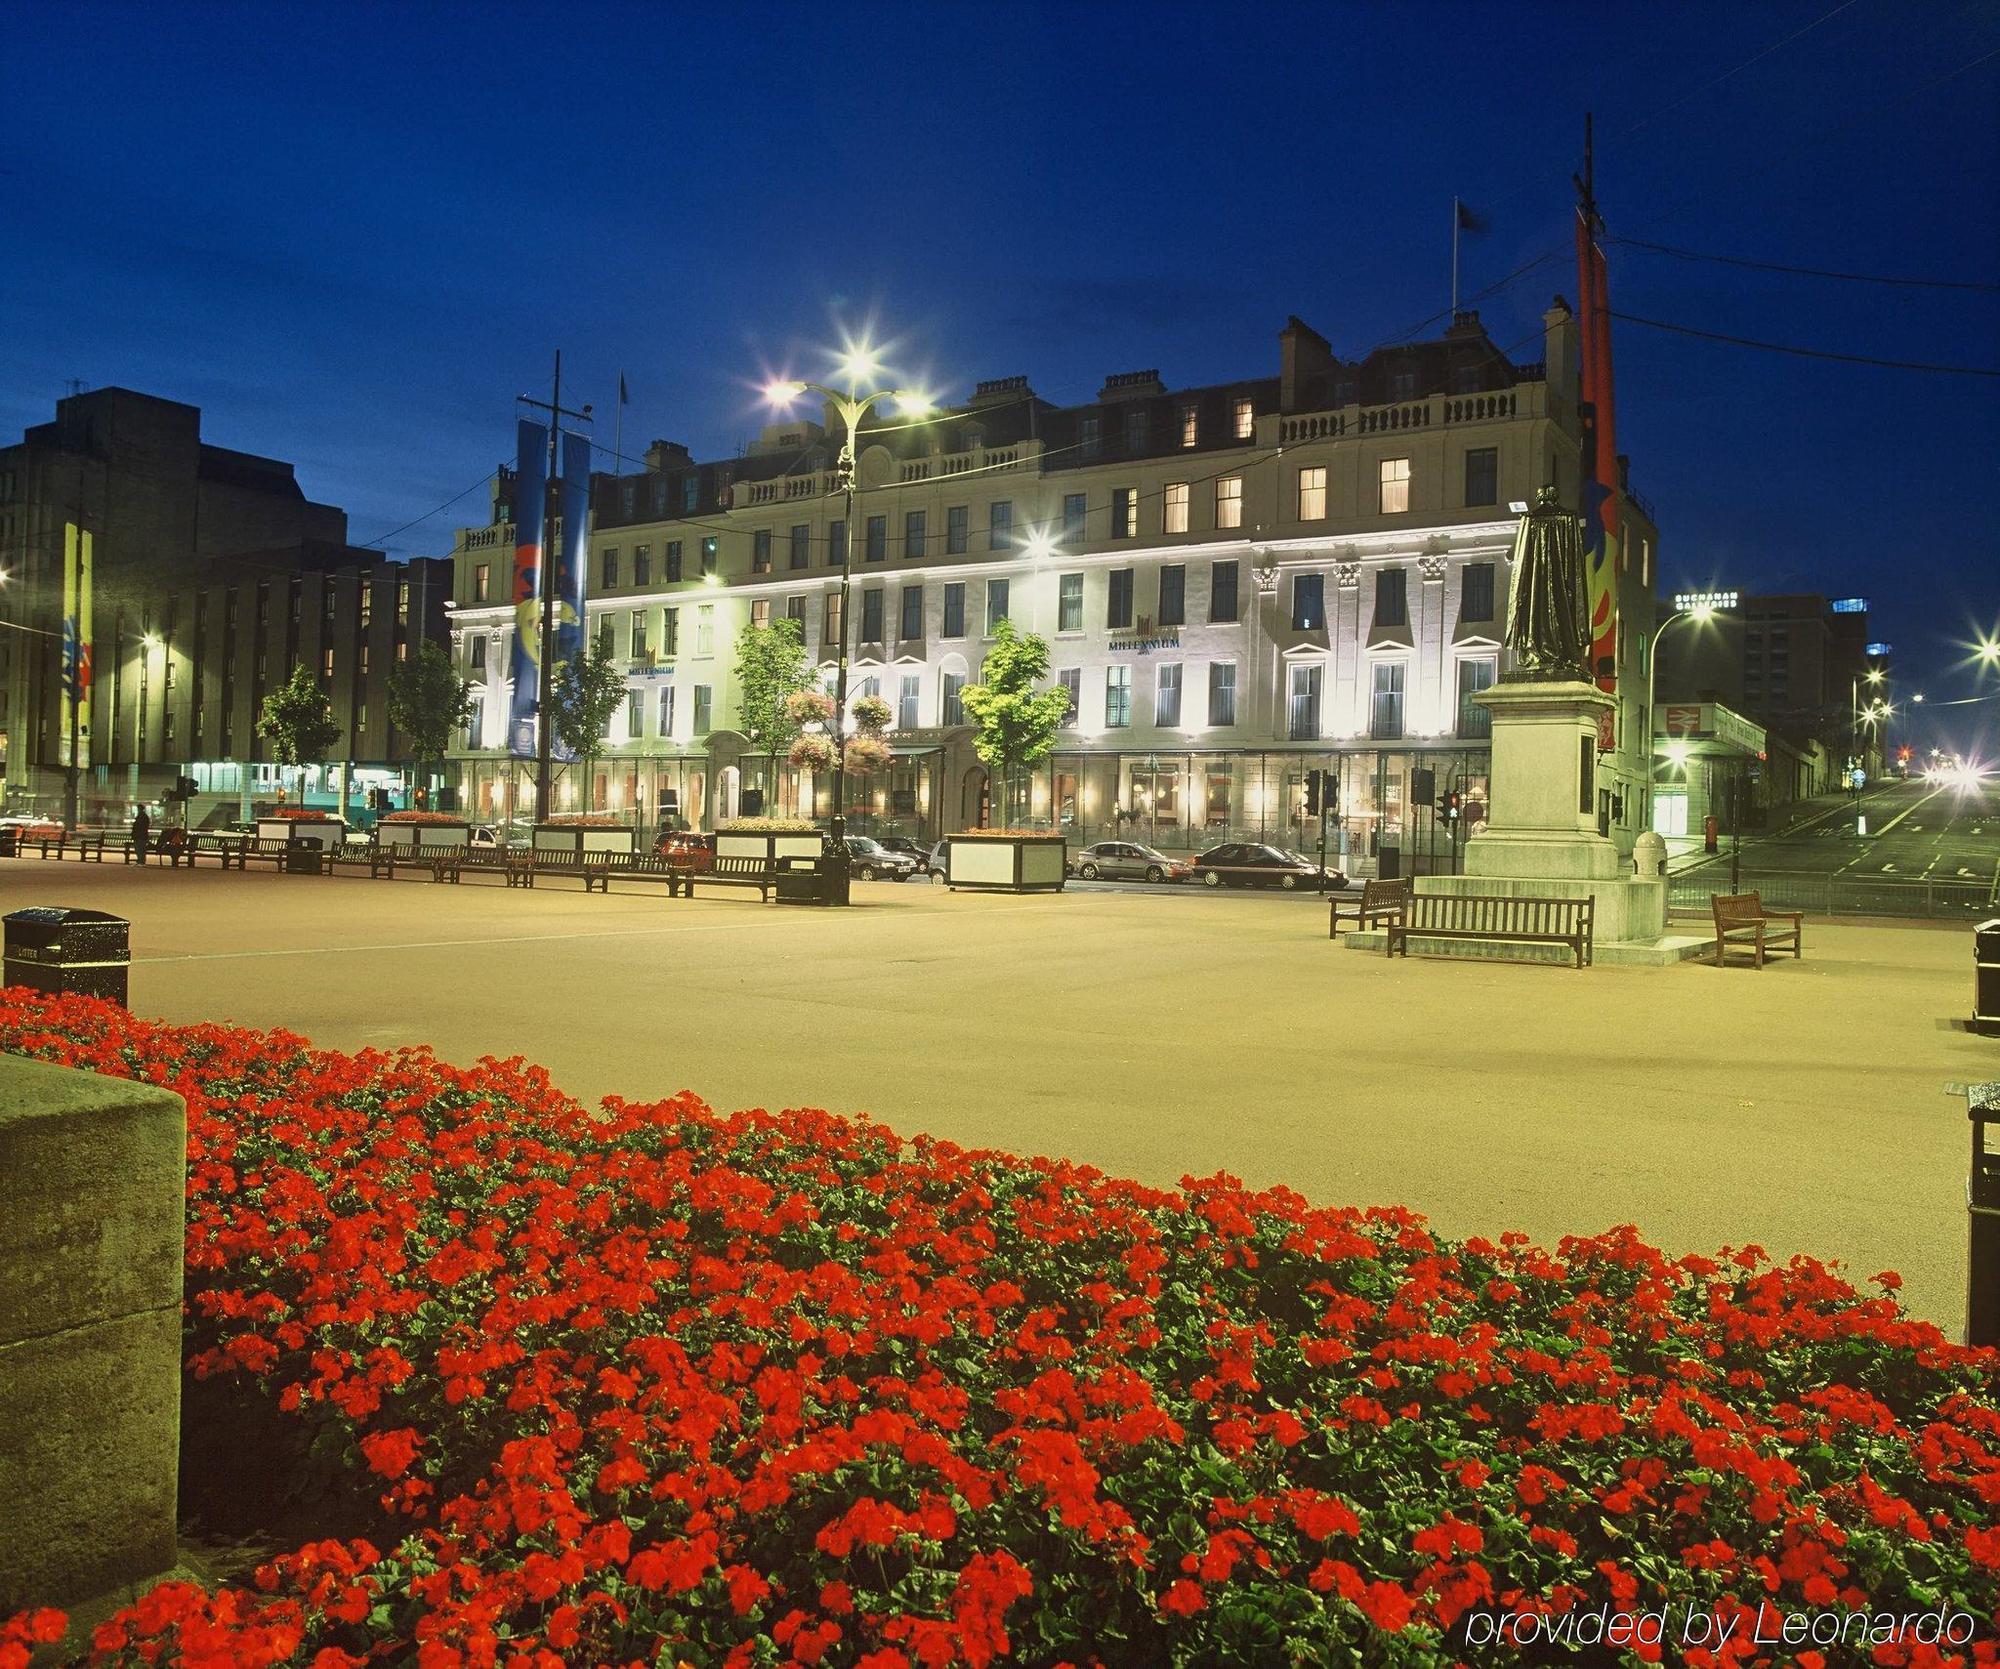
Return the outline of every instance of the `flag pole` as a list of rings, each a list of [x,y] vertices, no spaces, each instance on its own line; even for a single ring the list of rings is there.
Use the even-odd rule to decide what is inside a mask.
[[[625,376],[621,369],[619,376],[619,394],[614,431],[614,447],[611,473],[616,477],[622,473],[623,458],[622,447],[622,428],[623,410],[627,400]]]

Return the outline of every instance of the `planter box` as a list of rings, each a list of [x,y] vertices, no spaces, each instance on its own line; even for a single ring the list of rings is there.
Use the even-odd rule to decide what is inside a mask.
[[[1010,836],[956,834],[948,837],[945,881],[950,888],[1027,892],[1063,890],[1065,880],[1067,840],[1059,835]]]
[[[345,840],[345,824],[336,819],[259,818],[256,822],[256,838],[260,840],[288,841],[313,846],[326,851],[339,851]]]
[[[462,849],[469,843],[470,825],[466,823],[443,824],[396,823],[384,821],[376,825],[375,836],[378,847],[403,852]]]
[[[788,858],[816,868],[822,860],[825,846],[824,836],[816,830],[793,832],[719,832],[714,836],[716,857],[747,857],[772,862]]]
[[[609,852],[629,854],[636,850],[636,830],[630,826],[602,827],[539,823],[534,826],[532,838],[534,850],[565,854],[588,852]]]

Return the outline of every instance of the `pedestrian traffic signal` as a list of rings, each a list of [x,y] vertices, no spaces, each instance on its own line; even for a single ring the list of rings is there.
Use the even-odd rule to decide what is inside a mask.
[[[1308,816],[1318,816],[1321,812],[1324,773],[1317,769],[1307,770],[1305,778],[1306,812]]]
[[[1462,795],[1457,791],[1450,791],[1436,796],[1436,814],[1440,820],[1449,822],[1457,820],[1462,814]]]

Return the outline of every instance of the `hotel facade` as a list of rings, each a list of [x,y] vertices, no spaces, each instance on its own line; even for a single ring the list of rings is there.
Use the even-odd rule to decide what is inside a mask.
[[[670,819],[699,829],[747,812],[828,816],[832,781],[763,757],[735,728],[734,636],[747,625],[790,617],[829,678],[846,630],[852,692],[880,694],[893,711],[891,767],[847,782],[851,828],[931,839],[1002,816],[1058,825],[1078,843],[1115,836],[1182,850],[1234,838],[1316,849],[1321,821],[1306,812],[1306,773],[1328,771],[1337,785],[1328,844],[1352,873],[1448,867],[1487,806],[1487,725],[1476,695],[1508,670],[1503,641],[1515,513],[1544,484],[1574,507],[1580,489],[1576,322],[1560,299],[1545,313],[1540,362],[1513,363],[1467,313],[1443,336],[1346,362],[1297,318],[1283,329],[1277,376],[1171,391],[1151,370],[1109,377],[1095,402],[1067,408],[1038,398],[1023,376],[981,383],[968,401],[917,420],[886,415],[860,430],[853,528],[833,470],[842,439],[834,413],[771,425],[744,456],[710,464],[655,442],[643,473],[595,478],[587,626],[624,667],[629,693],[586,783],[572,766],[556,789],[556,810],[602,809],[647,825]],[[495,821],[531,814],[533,767],[503,751],[511,644],[511,481],[503,470],[489,525],[460,532],[454,553],[453,647],[478,703],[455,760],[465,807]],[[1045,638],[1072,709],[1055,757],[1034,771],[1026,804],[997,808],[961,704],[1001,618]],[[1658,542],[1650,513],[1626,494],[1618,723],[1601,762],[1600,825],[1626,848],[1647,823],[1643,663]],[[1458,792],[1464,815],[1454,823],[1415,795],[1427,769],[1432,796]],[[849,621],[840,620],[839,569],[852,539]]]

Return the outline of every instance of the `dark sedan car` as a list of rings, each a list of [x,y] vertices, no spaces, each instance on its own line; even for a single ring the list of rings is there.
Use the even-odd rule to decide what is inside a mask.
[[[910,837],[895,835],[884,835],[875,837],[878,845],[888,851],[901,853],[911,858],[916,864],[918,874],[928,874],[930,866],[931,849]]]
[[[1304,857],[1266,844],[1234,843],[1214,847],[1194,859],[1193,878],[1210,888],[1226,885],[1266,886],[1292,890],[1303,888],[1338,888],[1346,886],[1345,877],[1337,871],[1323,869]]]

